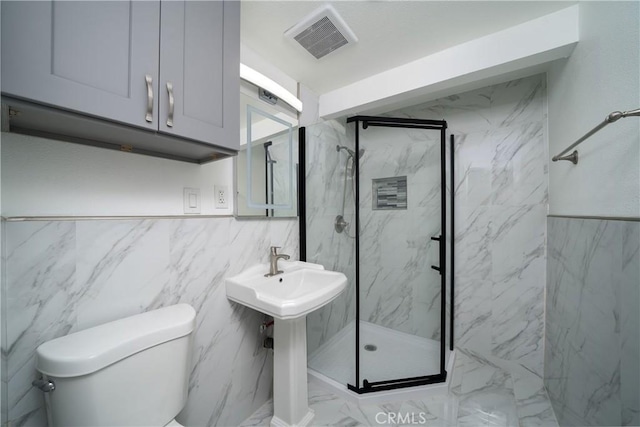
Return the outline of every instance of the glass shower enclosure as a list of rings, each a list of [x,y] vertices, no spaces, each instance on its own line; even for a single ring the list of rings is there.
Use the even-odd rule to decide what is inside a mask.
[[[307,127],[304,131],[303,151],[305,168],[302,185],[305,196],[301,212],[301,259],[322,264],[327,268],[345,273],[349,281],[348,288],[338,299],[307,317],[308,363],[310,370],[321,378],[341,384],[357,394],[443,382],[447,377],[446,364],[453,342],[447,335],[452,313],[447,277],[447,208],[446,121],[407,118],[357,116],[343,122],[334,120]]]

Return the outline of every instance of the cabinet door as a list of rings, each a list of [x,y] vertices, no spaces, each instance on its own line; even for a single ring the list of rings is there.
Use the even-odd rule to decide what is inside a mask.
[[[161,3],[160,107],[159,131],[235,150],[239,149],[239,65],[240,1],[166,1]],[[173,107],[169,106],[171,99],[167,84],[172,86]]]
[[[4,94],[107,119],[157,130],[157,111],[152,111],[152,123],[146,121],[149,89],[157,97],[158,90],[160,2],[154,1],[2,1],[1,26],[2,71],[1,89]],[[146,75],[152,78],[152,88],[147,88]],[[157,105],[157,99],[150,105]]]

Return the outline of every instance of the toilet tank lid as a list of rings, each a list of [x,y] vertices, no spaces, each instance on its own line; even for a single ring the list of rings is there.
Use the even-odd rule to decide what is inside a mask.
[[[37,348],[37,370],[51,377],[73,377],[92,373],[134,354],[162,343],[191,334],[195,326],[195,310],[189,304],[178,304],[114,321],[52,340],[44,343]]]

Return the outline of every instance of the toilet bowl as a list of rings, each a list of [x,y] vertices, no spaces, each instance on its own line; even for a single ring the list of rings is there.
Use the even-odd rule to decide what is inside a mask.
[[[49,341],[39,346],[36,352],[36,367],[43,377],[33,383],[44,392],[50,427],[119,426],[182,426],[174,420],[186,403],[191,360],[192,334],[195,324],[195,310],[187,304],[179,304],[108,323]]]

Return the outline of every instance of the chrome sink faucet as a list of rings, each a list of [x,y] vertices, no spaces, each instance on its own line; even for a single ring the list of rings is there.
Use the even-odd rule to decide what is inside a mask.
[[[279,270],[277,264],[279,259],[281,258],[286,260],[290,259],[290,256],[285,254],[278,254],[277,251],[280,247],[272,246],[270,249],[270,270],[268,274],[265,274],[265,277],[270,277],[279,274],[283,273],[283,271]]]

